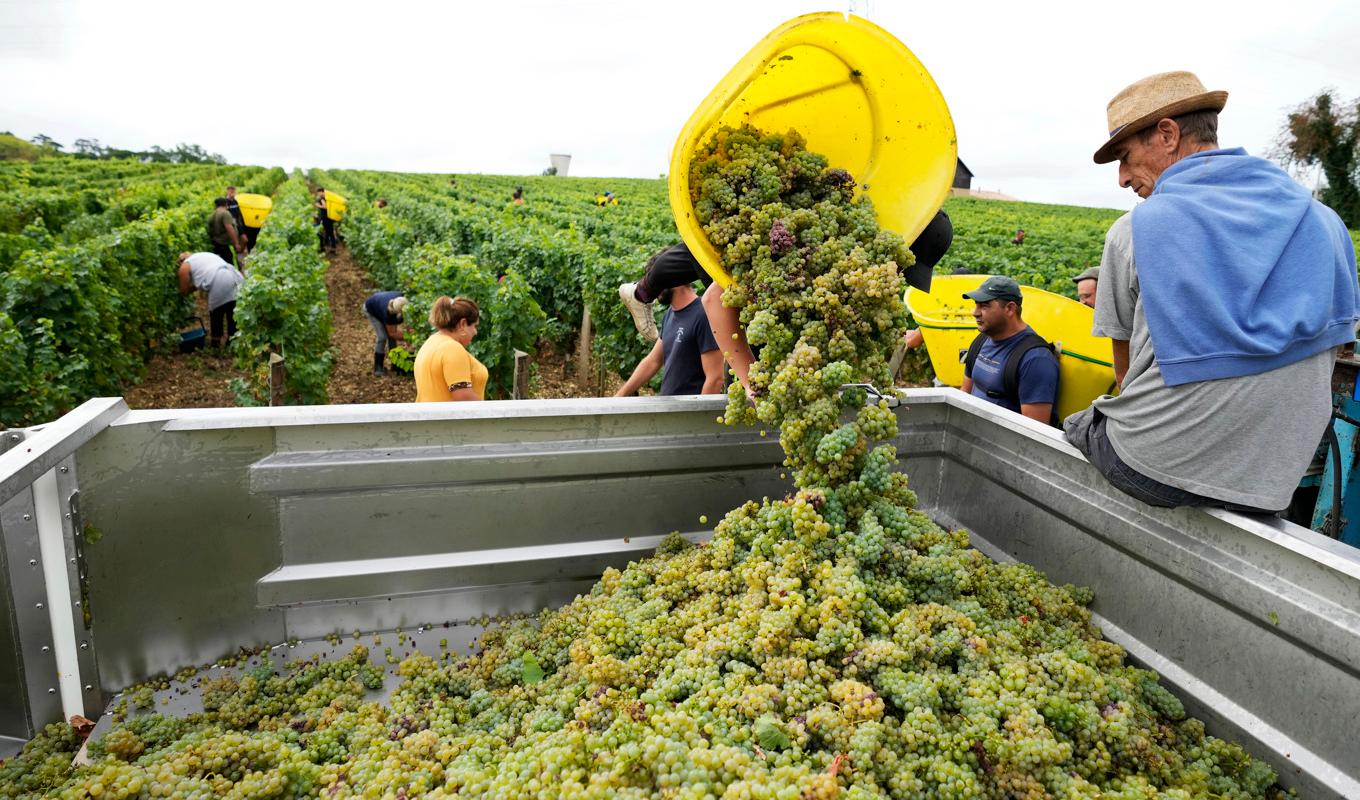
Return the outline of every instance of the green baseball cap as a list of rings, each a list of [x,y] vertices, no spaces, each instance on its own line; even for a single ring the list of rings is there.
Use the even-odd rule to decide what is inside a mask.
[[[976,290],[963,294],[962,297],[979,302],[986,302],[998,299],[1022,302],[1022,296],[1019,285],[1014,279],[1004,276],[990,276]]]
[[[1084,280],[1090,279],[1095,280],[1099,280],[1100,267],[1098,265],[1090,267],[1072,278],[1074,283],[1079,283]]]

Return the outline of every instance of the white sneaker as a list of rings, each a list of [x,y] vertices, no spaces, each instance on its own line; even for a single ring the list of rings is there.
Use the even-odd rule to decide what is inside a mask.
[[[659,337],[654,316],[652,312],[652,304],[639,301],[635,296],[636,282],[619,285],[619,296],[629,311],[637,329],[647,342],[651,343],[656,341]]]

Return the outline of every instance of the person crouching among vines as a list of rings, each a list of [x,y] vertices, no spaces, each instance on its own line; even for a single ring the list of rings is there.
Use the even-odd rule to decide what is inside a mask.
[[[401,338],[400,326],[404,323],[404,309],[409,301],[398,291],[382,291],[369,296],[363,305],[364,313],[375,333],[373,371],[374,377],[382,377],[384,373],[384,361],[388,352],[399,345]]]
[[[244,277],[237,268],[212,252],[195,253],[183,252],[178,255],[178,287],[180,295],[187,295],[196,289],[206,293],[210,317],[209,337],[208,342],[210,347],[223,347],[236,332],[234,313],[236,302]]]
[[[414,367],[417,390],[416,402],[461,401],[483,400],[489,374],[487,368],[467,350],[476,335],[480,318],[478,305],[470,299],[462,297],[454,299],[441,295],[431,307],[428,320],[437,331],[425,340],[416,357]]]

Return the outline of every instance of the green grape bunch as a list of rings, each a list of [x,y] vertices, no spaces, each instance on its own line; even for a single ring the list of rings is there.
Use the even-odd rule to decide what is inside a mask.
[[[809,152],[799,133],[767,134],[750,127],[721,129],[693,158],[690,177],[698,219],[734,281],[724,294],[724,304],[736,309],[752,344],[761,349],[749,376],[757,407],[747,412],[743,397],[734,395],[725,419],[736,424],[754,418],[781,428],[787,462],[799,487],[819,486],[863,470],[860,462],[873,440],[863,431],[841,429],[838,412],[862,404],[862,397],[840,391],[842,384],[862,382],[885,386],[892,382],[887,357],[907,326],[901,271],[915,261],[900,235],[879,228],[871,201],[855,192],[855,179],[843,169],[829,167],[824,156]]]

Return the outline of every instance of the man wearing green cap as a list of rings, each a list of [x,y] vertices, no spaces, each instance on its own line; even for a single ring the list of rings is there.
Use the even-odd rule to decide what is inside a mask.
[[[1094,266],[1085,270],[1072,279],[1076,287],[1079,301],[1088,307],[1095,308],[1100,268],[1099,266]]]
[[[1118,182],[1144,201],[1114,223],[1107,235],[1098,284],[1093,334],[1112,338],[1120,395],[1097,398],[1092,407],[1065,420],[1066,436],[1117,489],[1157,507],[1216,506],[1242,511],[1273,511],[1287,507],[1331,417],[1330,380],[1337,346],[1353,340],[1358,307],[1354,248],[1340,219],[1273,163],[1218,144],[1218,117],[1228,93],[1208,90],[1190,72],[1169,72],[1142,79],[1122,90],[1107,106],[1108,139],[1095,154],[1095,163],[1119,162]]]
[[[1051,347],[1022,318],[1022,297],[1019,285],[1009,277],[991,276],[977,289],[962,295],[975,302],[973,314],[980,332],[965,358],[965,375],[961,388],[965,392],[1046,424],[1055,424],[1054,411],[1056,406],[1059,366]]]

